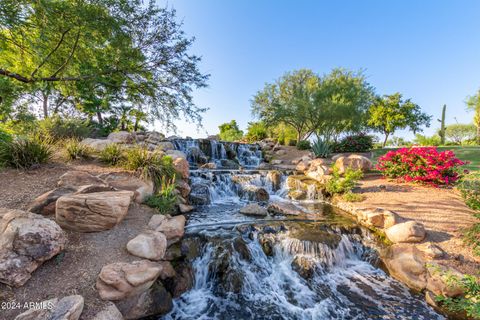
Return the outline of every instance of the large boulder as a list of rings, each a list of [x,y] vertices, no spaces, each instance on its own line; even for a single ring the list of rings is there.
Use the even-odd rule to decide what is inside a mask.
[[[396,213],[392,211],[379,208],[369,208],[365,209],[360,209],[356,211],[357,217],[360,223],[368,227],[384,228],[386,229],[391,227],[403,221],[403,219]]]
[[[177,158],[173,160],[173,165],[176,171],[180,174],[183,179],[188,179],[189,177],[189,165],[188,161],[184,158]]]
[[[260,216],[267,216],[268,214],[268,212],[266,208],[259,205],[255,203],[251,204],[249,204],[239,210],[240,213],[245,215]]]
[[[346,169],[350,167],[351,168],[355,170],[359,170],[359,169],[365,172],[369,171],[372,167],[372,163],[369,159],[365,157],[360,155],[353,154],[351,155],[338,157],[335,161],[335,165],[338,169],[340,174],[341,174],[345,173]]]
[[[56,298],[44,301],[39,303],[43,307],[37,308],[32,308],[16,317],[15,320],[46,320],[44,319],[53,320],[75,320],[79,319],[82,313],[84,306],[84,298],[80,295],[71,295],[73,296],[68,296],[61,299]]]
[[[168,150],[175,150],[175,148],[173,144],[169,141],[160,141],[162,142],[158,142],[157,147],[156,149],[164,152]]]
[[[427,286],[427,275],[426,262],[422,254],[414,245],[404,244],[395,244],[388,248],[383,260],[388,270],[393,277],[404,283],[409,287],[415,290],[421,291]]]
[[[255,201],[264,202],[269,200],[269,195],[267,191],[263,188],[252,184],[243,184],[242,186],[241,184],[240,194],[243,198],[247,198],[248,200]]]
[[[191,187],[190,186],[185,180],[181,179],[178,179],[175,181],[176,189],[179,190],[180,194],[183,198],[187,198],[191,191]]]
[[[164,233],[169,245],[178,241],[183,237],[184,233],[186,219],[183,215],[179,215],[174,217],[163,220],[158,227],[155,228],[155,231]]]
[[[290,202],[278,201],[274,201],[269,204],[267,208],[268,212],[270,212],[274,214],[289,215],[298,215],[303,214],[306,212],[304,210]]]
[[[56,207],[56,220],[59,225],[66,229],[81,232],[93,232],[109,230],[122,221],[127,214],[130,203],[134,195],[132,191],[112,191],[108,192],[102,192],[86,194],[74,194],[61,197],[57,200]]]
[[[152,195],[154,191],[153,183],[145,181],[136,177],[128,172],[111,172],[98,176],[103,180],[116,189],[121,190],[134,191],[134,200],[138,203],[142,203],[147,197]]]
[[[153,260],[159,260],[163,259],[166,251],[167,245],[167,239],[164,234],[160,232],[152,231],[148,230],[138,235],[127,243],[127,251],[131,254],[143,258]]]
[[[100,311],[91,319],[94,320],[124,320],[124,318],[120,311],[118,309],[115,304],[110,302]]]
[[[456,297],[460,296],[464,294],[464,289],[460,285],[449,280],[454,277],[458,280],[462,279],[464,275],[458,271],[433,262],[429,262],[427,266],[427,282],[426,289],[433,293],[437,296],[441,295],[447,297]]]
[[[208,185],[204,183],[193,183],[191,187],[191,191],[189,197],[191,203],[195,205],[205,205],[210,204],[211,201],[210,196],[210,190]]]
[[[87,185],[92,185],[105,184],[105,182],[100,178],[90,174],[90,173],[83,171],[68,171],[60,177],[57,183],[59,187],[65,186],[66,187],[75,187]]]
[[[53,221],[36,214],[19,210],[15,210],[0,208],[0,282],[17,287],[24,285],[31,276],[31,273],[37,269],[43,262],[50,259],[59,253],[64,249],[67,239],[62,229]]]
[[[100,296],[104,300],[108,300],[115,301],[124,299],[146,291],[151,287],[162,272],[162,265],[148,260],[142,260],[129,263],[123,262],[112,263],[103,267],[96,281],[96,287]]]
[[[115,142],[112,141],[107,139],[99,139],[87,138],[83,140],[80,143],[98,152],[103,150],[109,145]]]
[[[179,150],[169,150],[165,151],[165,154],[170,156],[174,159],[181,158],[186,159],[187,157],[185,153]]]
[[[113,132],[108,135],[107,139],[115,143],[130,144],[135,142],[135,138],[134,134],[131,133],[126,131],[120,131],[118,132]]]
[[[66,186],[64,187],[59,187],[49,191],[37,197],[29,206],[27,210],[31,212],[45,215],[54,214],[55,212],[55,205],[58,198],[65,195],[70,194],[77,191],[77,188],[70,186]]]
[[[414,221],[408,221],[394,225],[387,229],[385,231],[387,238],[394,243],[408,243],[421,242],[425,238],[426,234],[425,228],[421,223]]]
[[[276,191],[280,189],[281,187],[282,175],[280,171],[274,170],[268,172],[266,177],[269,182],[271,183],[272,187],[273,190]]]

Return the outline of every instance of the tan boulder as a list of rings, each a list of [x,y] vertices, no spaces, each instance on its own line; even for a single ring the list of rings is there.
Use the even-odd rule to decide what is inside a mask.
[[[128,172],[112,172],[98,176],[102,179],[108,183],[108,184],[116,189],[121,190],[134,191],[134,200],[138,203],[142,203],[147,197],[152,195],[154,191],[153,182],[147,182],[139,178]]]
[[[15,320],[42,320],[46,319],[59,320],[78,320],[82,313],[84,306],[84,298],[80,295],[71,295],[73,296],[68,296],[61,299],[56,298],[49,300],[44,301],[40,303],[42,307],[38,308],[32,308],[16,317]]]
[[[86,194],[80,194],[68,195],[58,198],[56,206],[56,220],[59,225],[67,229],[80,232],[92,232],[108,230],[112,228],[123,220],[123,218],[127,215],[129,206],[134,193],[131,191],[121,191],[111,192],[102,192]]]
[[[176,171],[180,174],[183,179],[188,179],[189,177],[189,165],[188,161],[184,158],[177,158],[173,160],[173,165]]]
[[[175,150],[175,148],[173,144],[169,141],[160,141],[162,142],[158,142],[157,145],[156,149],[164,152],[168,150]]]
[[[174,160],[178,158],[181,158],[186,159],[186,154],[179,150],[168,150],[164,152],[168,155],[171,156]]]
[[[31,212],[45,215],[54,214],[55,212],[55,204],[58,198],[62,196],[76,192],[77,188],[71,186],[62,187],[56,188],[45,193],[37,197],[29,206],[27,210]]]
[[[364,172],[371,170],[372,166],[372,161],[367,158],[363,156],[354,154],[347,156],[342,156],[338,157],[335,161],[335,165],[338,169],[340,174],[341,174],[345,173],[346,169],[350,167],[351,168],[355,170],[361,170]]]
[[[164,234],[160,232],[148,230],[148,231],[143,232],[135,237],[128,242],[126,247],[128,252],[133,255],[143,258],[151,260],[159,260],[163,259],[166,251],[167,245],[167,240]]]
[[[260,216],[267,216],[268,214],[268,212],[266,208],[259,205],[255,203],[251,204],[249,204],[239,210],[240,213],[245,215]]]
[[[80,186],[87,185],[106,184],[103,180],[87,172],[81,171],[69,171],[61,176],[57,184],[59,187],[63,186],[76,187]]]
[[[292,203],[291,202],[281,201],[274,201],[270,203],[269,204],[267,208],[268,212],[270,212],[274,214],[289,215],[299,215],[305,213],[305,212],[302,208],[298,207]]]
[[[185,214],[183,213],[188,213],[194,210],[195,208],[195,207],[185,204],[182,203],[178,204],[178,205],[180,213]]]
[[[426,289],[435,294],[436,295],[440,295],[448,297],[456,297],[460,296],[465,293],[462,287],[453,283],[449,279],[450,277],[454,277],[458,279],[462,279],[464,275],[455,269],[446,267],[439,264],[430,262],[427,268],[427,284]]]
[[[357,217],[360,222],[365,225],[369,227],[384,228],[389,228],[403,221],[403,219],[396,213],[392,211],[380,208],[375,208],[371,209],[361,209],[357,210]]]
[[[408,243],[421,242],[425,238],[426,234],[425,228],[421,223],[414,221],[407,221],[394,225],[387,229],[385,231],[387,238],[394,243]]]
[[[134,134],[131,133],[126,131],[121,131],[117,132],[113,132],[108,135],[107,139],[112,142],[117,143],[129,144],[135,142],[135,138]]]
[[[310,166],[309,162],[305,161],[301,160],[303,161],[298,162],[295,169],[298,171],[303,171],[301,172],[308,170],[309,166]]]
[[[181,179],[178,179],[175,181],[176,189],[180,191],[180,195],[184,198],[187,198],[191,191],[191,187],[190,186],[185,180]]]
[[[107,146],[115,142],[112,141],[107,139],[99,139],[87,138],[83,140],[80,143],[96,151],[100,151],[104,150]]]
[[[444,257],[446,254],[444,250],[437,245],[431,242],[426,242],[421,244],[417,245],[417,248],[424,253],[425,256],[430,258],[432,259],[436,259]]]
[[[167,216],[160,214],[154,214],[150,219],[148,225],[149,228],[153,230],[154,230],[159,227],[162,222],[167,219]]]
[[[129,263],[123,262],[112,263],[103,267],[97,279],[96,286],[100,296],[104,300],[110,300],[112,301],[121,300],[125,298],[148,290],[153,284],[161,273],[162,269],[162,265],[146,260],[142,260]]]
[[[124,318],[120,311],[118,309],[115,304],[110,302],[100,311],[91,319],[94,320],[124,320]]]
[[[65,247],[67,240],[64,232],[56,222],[39,215],[29,212],[0,208],[0,282],[17,287],[24,285],[31,276],[31,273],[37,269],[44,262],[50,259],[62,251]]]
[[[412,289],[420,291],[426,288],[427,282],[427,275],[426,262],[422,254],[414,245],[406,244],[395,244],[388,248],[383,260],[389,272],[393,277],[402,282]]]
[[[160,224],[155,230],[155,231],[164,233],[168,241],[169,245],[179,240],[183,237],[186,219],[183,215],[179,215],[174,217],[163,220]]]
[[[252,201],[259,201],[261,202],[270,200],[269,199],[269,194],[264,188],[251,184],[242,184],[244,185],[240,185],[240,189],[239,192],[242,197]]]

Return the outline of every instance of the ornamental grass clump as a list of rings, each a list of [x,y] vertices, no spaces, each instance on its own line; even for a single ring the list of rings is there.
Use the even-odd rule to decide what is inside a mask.
[[[12,140],[4,140],[0,141],[0,167],[11,167],[19,169],[28,169],[36,165],[37,165],[49,162],[53,158],[54,151],[50,140],[37,137],[18,137]]]
[[[439,152],[436,147],[412,147],[387,152],[385,155],[379,158],[376,168],[386,177],[403,182],[415,182],[430,185],[435,187],[452,185],[461,178],[461,166],[467,164],[454,156],[454,152],[450,150]]]

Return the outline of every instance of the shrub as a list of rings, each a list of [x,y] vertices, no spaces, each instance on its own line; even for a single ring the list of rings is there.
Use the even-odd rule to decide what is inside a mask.
[[[153,195],[148,197],[145,201],[147,205],[158,210],[162,214],[168,214],[175,213],[175,209],[177,198],[175,191],[175,179],[173,178],[170,180],[165,179],[163,176],[161,180],[161,185],[159,191]]]
[[[268,131],[266,125],[262,122],[249,122],[246,135],[245,136],[248,142],[254,142],[262,140],[268,137]]]
[[[404,148],[388,152],[383,156],[379,158],[376,168],[385,176],[389,178],[394,178],[406,182],[416,182],[433,186],[446,185],[450,185],[456,182],[460,178],[459,167],[466,164],[458,159],[451,150],[440,152],[434,147],[415,147],[413,148]]]
[[[93,151],[92,150],[89,146],[82,144],[78,139],[74,138],[72,138],[65,140],[63,144],[64,152],[64,153],[67,159],[72,160],[82,159],[87,158],[91,155]]]
[[[125,159],[123,162],[123,167],[128,170],[136,171],[142,178],[150,180],[154,183],[155,190],[160,190],[163,178],[171,179],[175,177],[177,173],[173,165],[173,159],[169,156],[164,156],[157,152],[149,152],[146,148],[136,147],[126,151],[125,155]]]
[[[64,119],[58,116],[53,116],[43,120],[38,121],[38,133],[44,137],[48,137],[54,140],[58,140],[72,138],[84,138],[90,135],[93,129],[89,126],[88,121],[82,119],[76,118],[68,118]]]
[[[50,161],[53,155],[53,149],[47,140],[42,140],[36,137],[30,137],[28,138],[18,138],[11,140],[0,141],[0,166],[6,166],[21,169],[29,169],[34,165],[46,163],[46,162]]]
[[[317,158],[327,158],[331,153],[331,145],[327,142],[320,139],[319,139],[313,144],[312,149],[312,150]]]
[[[337,153],[350,152],[367,152],[373,148],[373,137],[362,133],[359,134],[347,136],[340,140],[340,142],[334,143],[332,147],[333,151]]]
[[[457,187],[466,203],[469,207],[475,210],[480,210],[480,174],[477,173],[475,174],[472,173],[464,177]]]
[[[422,146],[439,146],[441,143],[441,139],[439,135],[437,135],[437,134],[430,137],[426,136],[427,135],[416,134],[413,143]]]
[[[288,146],[296,146],[297,143],[295,139],[292,139],[288,140]]]
[[[306,140],[302,140],[298,142],[297,145],[296,144],[298,150],[306,150],[311,149],[311,145],[310,141]]]
[[[452,298],[443,296],[441,295],[436,297],[436,301],[442,304],[447,309],[452,312],[465,312],[468,317],[475,319],[480,319],[480,283],[478,278],[473,275],[465,275],[461,278],[447,273],[447,283],[452,286],[457,286],[463,289],[464,293],[462,296]]]
[[[13,140],[12,139],[12,132],[9,130],[5,129],[1,127],[0,128],[0,142],[9,141]]]
[[[351,192],[358,180],[360,180],[363,176],[362,170],[355,170],[349,167],[346,170],[343,177],[341,175],[338,168],[334,165],[332,176],[330,180],[328,180],[325,186],[326,187],[326,191],[332,195],[335,194],[343,194]]]
[[[99,157],[102,162],[113,166],[119,164],[124,158],[123,149],[119,144],[115,143],[110,143],[112,144],[109,144],[100,152]]]

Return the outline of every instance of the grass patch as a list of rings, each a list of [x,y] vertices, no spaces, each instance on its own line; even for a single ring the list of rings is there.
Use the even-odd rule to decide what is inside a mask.
[[[113,144],[108,144],[99,154],[99,158],[103,163],[114,166],[119,164],[120,163],[124,160],[124,151],[122,147],[118,144],[116,143],[111,143]]]
[[[162,178],[160,190],[154,194],[155,195],[150,196],[145,200],[145,204],[157,210],[161,214],[172,214],[176,212],[176,207],[177,197],[175,191],[175,179],[168,180],[164,178]]]
[[[53,148],[49,142],[50,141],[36,137],[29,137],[27,138],[17,138],[10,141],[6,140],[0,142],[0,167],[11,167],[19,169],[28,169],[35,165],[46,163],[50,161],[54,152]]]
[[[81,143],[78,139],[74,138],[70,138],[72,139],[66,139],[63,143],[63,149],[65,157],[69,160],[85,159],[90,157],[93,151],[90,147],[86,145]]]

